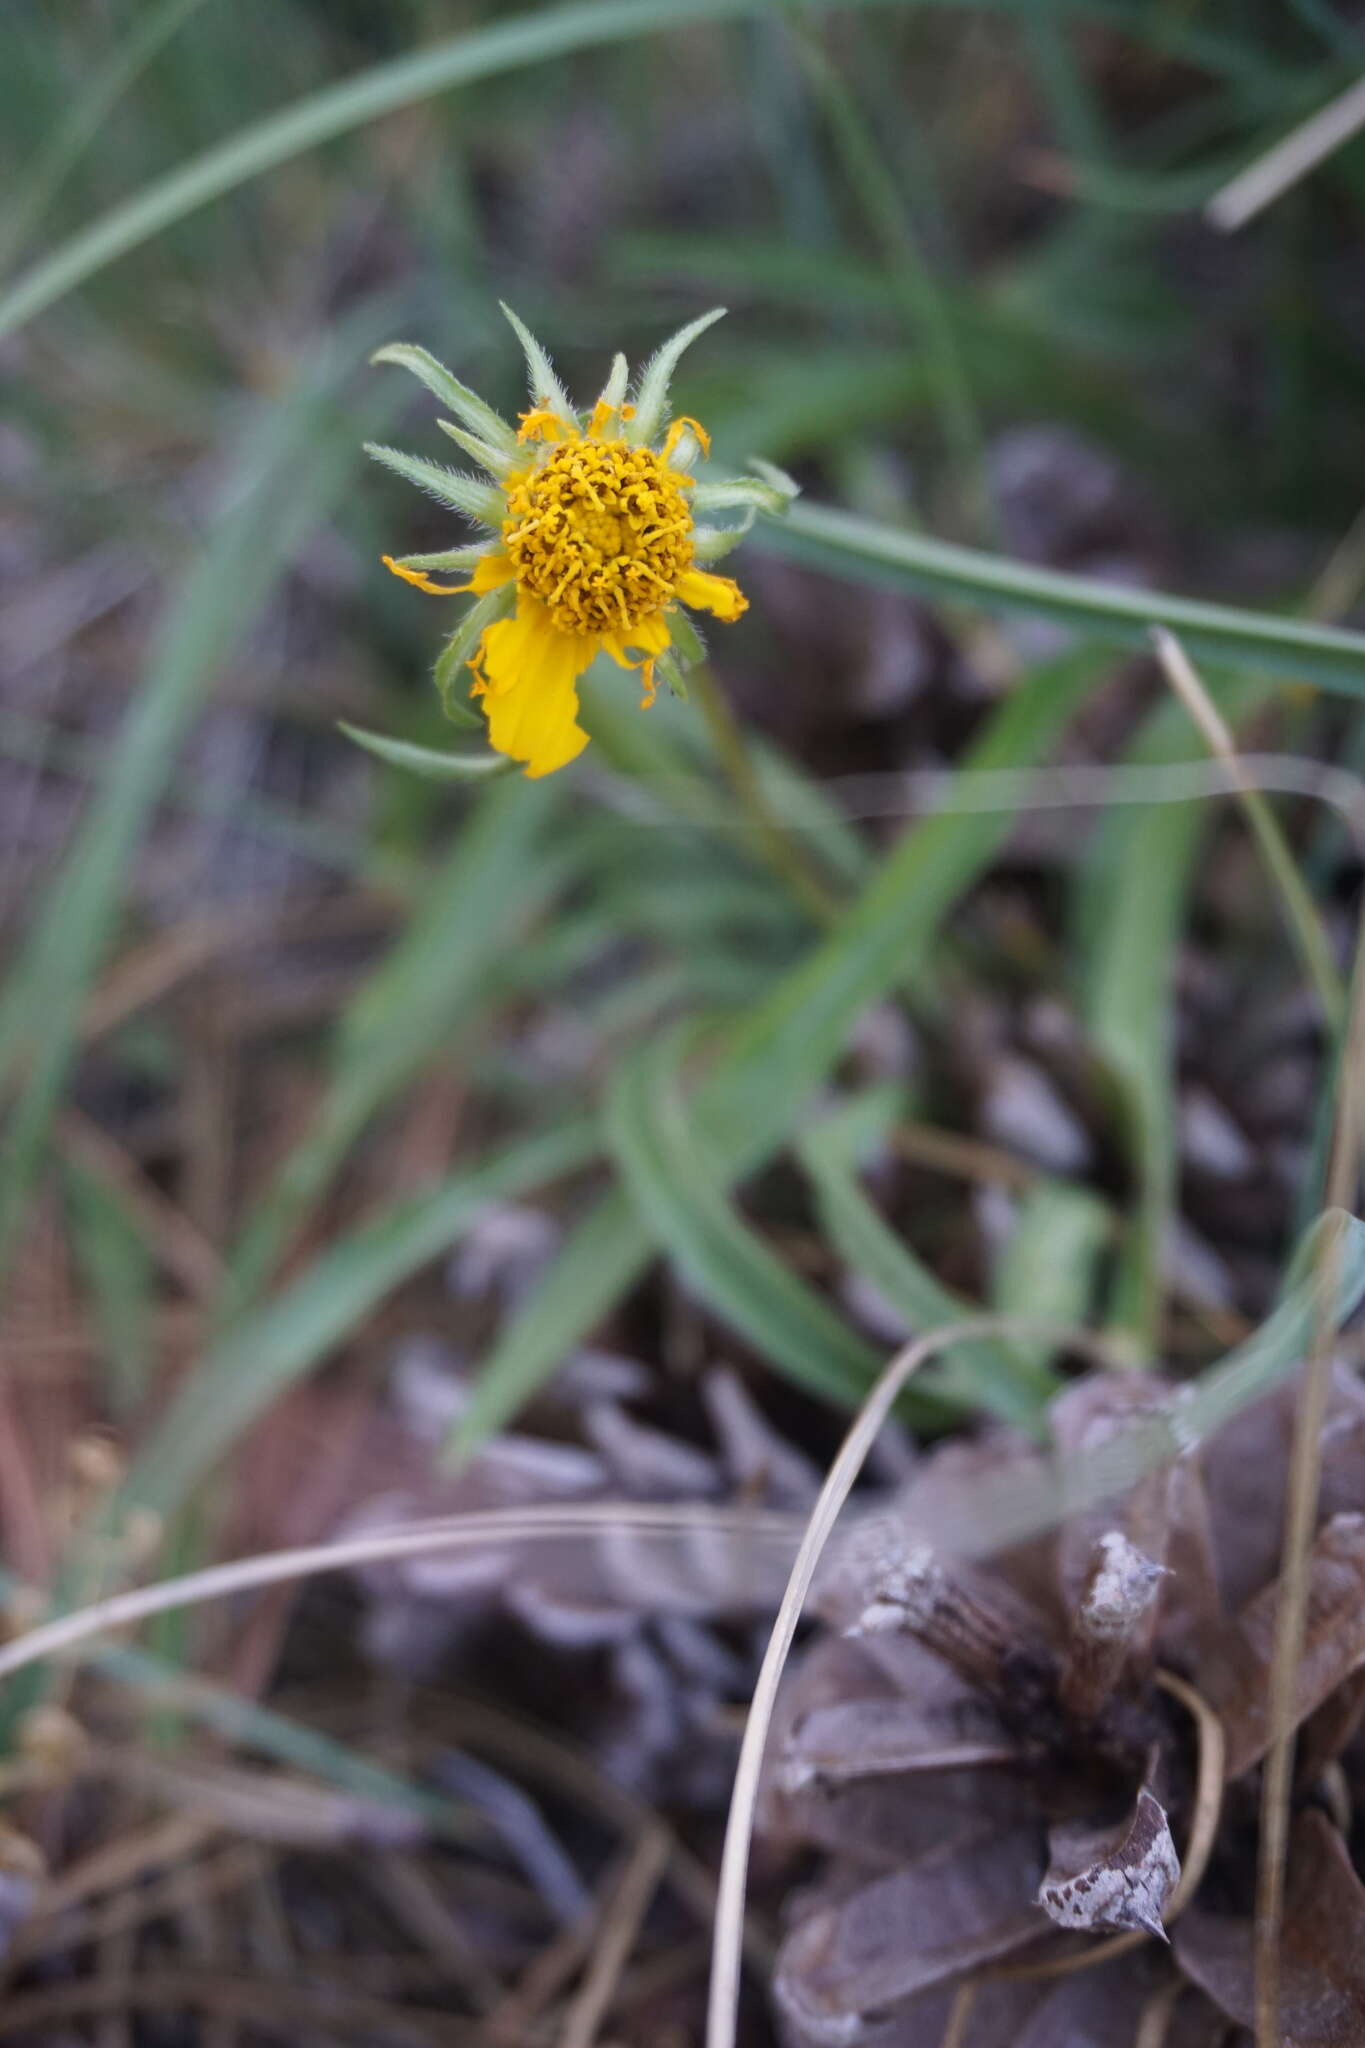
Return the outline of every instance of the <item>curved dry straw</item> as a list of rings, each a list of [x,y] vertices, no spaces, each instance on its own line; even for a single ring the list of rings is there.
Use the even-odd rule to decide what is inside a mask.
[[[71,1649],[93,1637],[138,1624],[158,1614],[329,1571],[361,1567],[437,1552],[599,1533],[673,1534],[722,1532],[790,1548],[802,1524],[800,1516],[771,1510],[725,1509],[687,1504],[647,1504],[608,1501],[481,1511],[376,1531],[338,1542],[262,1554],[127,1591],[35,1627],[0,1648],[0,1681],[31,1664]]]
[[[992,1337],[1041,1340],[1082,1352],[1098,1367],[1113,1367],[1115,1360],[1093,1332],[1004,1316],[984,1316],[932,1332],[901,1350],[878,1378],[839,1448],[807,1522],[758,1674],[740,1748],[719,1873],[705,2048],[735,2048],[747,1871],[761,1770],[778,1688],[799,1620],[825,1547],[877,1435],[905,1385],[925,1363],[961,1343]]]
[[[1356,850],[1365,852],[1365,780],[1348,770],[1291,754],[1257,752],[1153,765],[1076,763],[1044,768],[924,769],[812,779],[849,822],[914,815],[1089,809],[1101,810],[1116,805],[1182,804],[1220,798],[1244,800],[1247,790],[1303,797],[1323,803],[1350,829]],[[723,831],[733,826],[733,808],[701,777],[682,775],[653,779],[647,789],[600,777],[601,796],[635,824],[678,827],[680,809],[688,824]],[[820,826],[784,803],[780,790],[766,790],[768,809],[786,831],[819,833]]]

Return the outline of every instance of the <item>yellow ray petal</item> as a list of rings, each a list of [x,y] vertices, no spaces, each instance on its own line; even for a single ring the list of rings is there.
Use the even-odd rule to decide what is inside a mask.
[[[601,636],[601,646],[619,666],[630,668],[640,667],[642,662],[630,659],[630,649],[637,650],[643,659],[664,651],[670,644],[670,633],[665,612],[661,610],[631,627]]]
[[[598,636],[562,634],[554,627],[544,606],[522,596],[515,616],[486,628],[472,666],[478,679],[474,694],[482,697],[493,749],[523,763],[530,778],[541,777],[570,762],[587,743],[587,734],[579,727],[576,682],[598,652]]]
[[[402,580],[430,594],[445,595],[462,594],[470,592],[483,593],[500,587],[513,578],[513,565],[504,551],[495,550],[479,559],[469,581],[455,585],[437,583],[425,572],[414,569],[387,555],[381,558],[384,566]]]
[[[578,426],[568,421],[558,412],[547,405],[539,405],[520,415],[517,439],[521,442],[536,440],[553,444],[581,438]]]
[[[689,416],[681,415],[676,418],[669,427],[662,451],[664,461],[669,460],[685,435],[690,432],[697,441],[703,457],[710,457],[710,436],[697,420]]]
[[[470,584],[451,585],[436,583],[424,572],[409,568],[394,558],[385,555],[380,558],[384,566],[398,578],[430,594],[443,595],[461,594],[472,588]]]
[[[602,648],[621,666],[640,671],[642,687],[641,709],[648,709],[653,703],[657,688],[654,675],[655,657],[671,644],[671,635],[665,612],[661,610],[628,629],[601,637]],[[637,661],[630,658],[633,649],[641,656]]]
[[[514,573],[513,564],[505,551],[499,548],[491,551],[480,558],[474,569],[470,582],[466,587],[474,592],[483,593],[499,588],[513,580]]]
[[[684,604],[710,611],[723,621],[731,622],[739,618],[747,608],[747,600],[733,579],[690,568],[680,578],[677,587],[677,595]]]

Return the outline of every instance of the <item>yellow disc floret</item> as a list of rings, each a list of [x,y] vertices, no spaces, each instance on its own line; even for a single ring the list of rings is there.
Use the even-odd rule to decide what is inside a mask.
[[[686,481],[651,449],[617,440],[576,440],[557,447],[544,463],[508,489],[503,541],[519,588],[545,605],[556,630],[575,635],[623,633],[660,611],[674,596],[693,559],[693,522],[684,493]]]

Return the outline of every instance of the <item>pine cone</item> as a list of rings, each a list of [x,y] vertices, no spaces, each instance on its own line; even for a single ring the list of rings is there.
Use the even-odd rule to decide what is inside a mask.
[[[932,1532],[1045,1459],[1037,1445],[1002,1436],[933,1453],[888,1508],[865,1520],[832,1555],[815,1603],[824,1626],[791,1676],[774,1733],[761,1822],[771,1843],[821,1852],[815,1883],[794,1898],[774,1987],[788,2048],[1062,2048],[1132,2048],[1133,2042],[1213,2048],[1241,2039],[1253,2016],[1252,1924],[1260,1768],[1269,1740],[1266,1707],[1294,1397],[1291,1388],[1248,1410],[1200,1453],[1143,1478],[1120,1503],[982,1564],[963,1566],[935,1552]],[[1365,2042],[1365,1891],[1352,1850],[1352,1810],[1365,1756],[1365,1393],[1343,1374],[1336,1383],[1323,1441],[1322,1494],[1295,1711],[1300,1732],[1281,1960],[1281,2023],[1286,2048]],[[1164,1405],[1171,1391],[1149,1377],[1101,1375],[1076,1383],[1055,1404],[1052,1424],[1062,1460]],[[1210,1853],[1181,1874],[1200,1813],[1217,1822]]]

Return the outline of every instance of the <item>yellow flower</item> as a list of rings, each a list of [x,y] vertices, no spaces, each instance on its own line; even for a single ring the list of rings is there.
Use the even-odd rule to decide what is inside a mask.
[[[656,668],[682,694],[684,666],[700,657],[701,643],[682,605],[734,621],[747,606],[737,583],[706,568],[743,537],[758,510],[783,511],[795,491],[789,479],[764,464],[759,475],[699,484],[693,470],[710,452],[705,429],[685,416],[667,424],[668,388],[683,349],[721,314],[717,310],[681,330],[650,362],[630,403],[626,359],[617,355],[605,388],[589,414],[574,411],[544,351],[509,309],[504,308],[526,354],[532,404],[515,430],[423,350],[401,343],[381,350],[374,359],[410,368],[459,418],[438,423],[486,473],[480,478],[379,446],[368,452],[448,506],[494,531],[491,539],[435,555],[382,558],[395,575],[435,595],[472,593],[477,598],[438,661],[437,681],[454,716],[453,680],[467,664],[493,748],[537,778],[569,763],[588,742],[578,720],[578,680],[600,652],[641,674],[645,706],[654,696]],[[736,525],[710,525],[697,516],[728,506],[739,510]],[[431,571],[469,571],[467,580],[453,585],[432,580]]]

